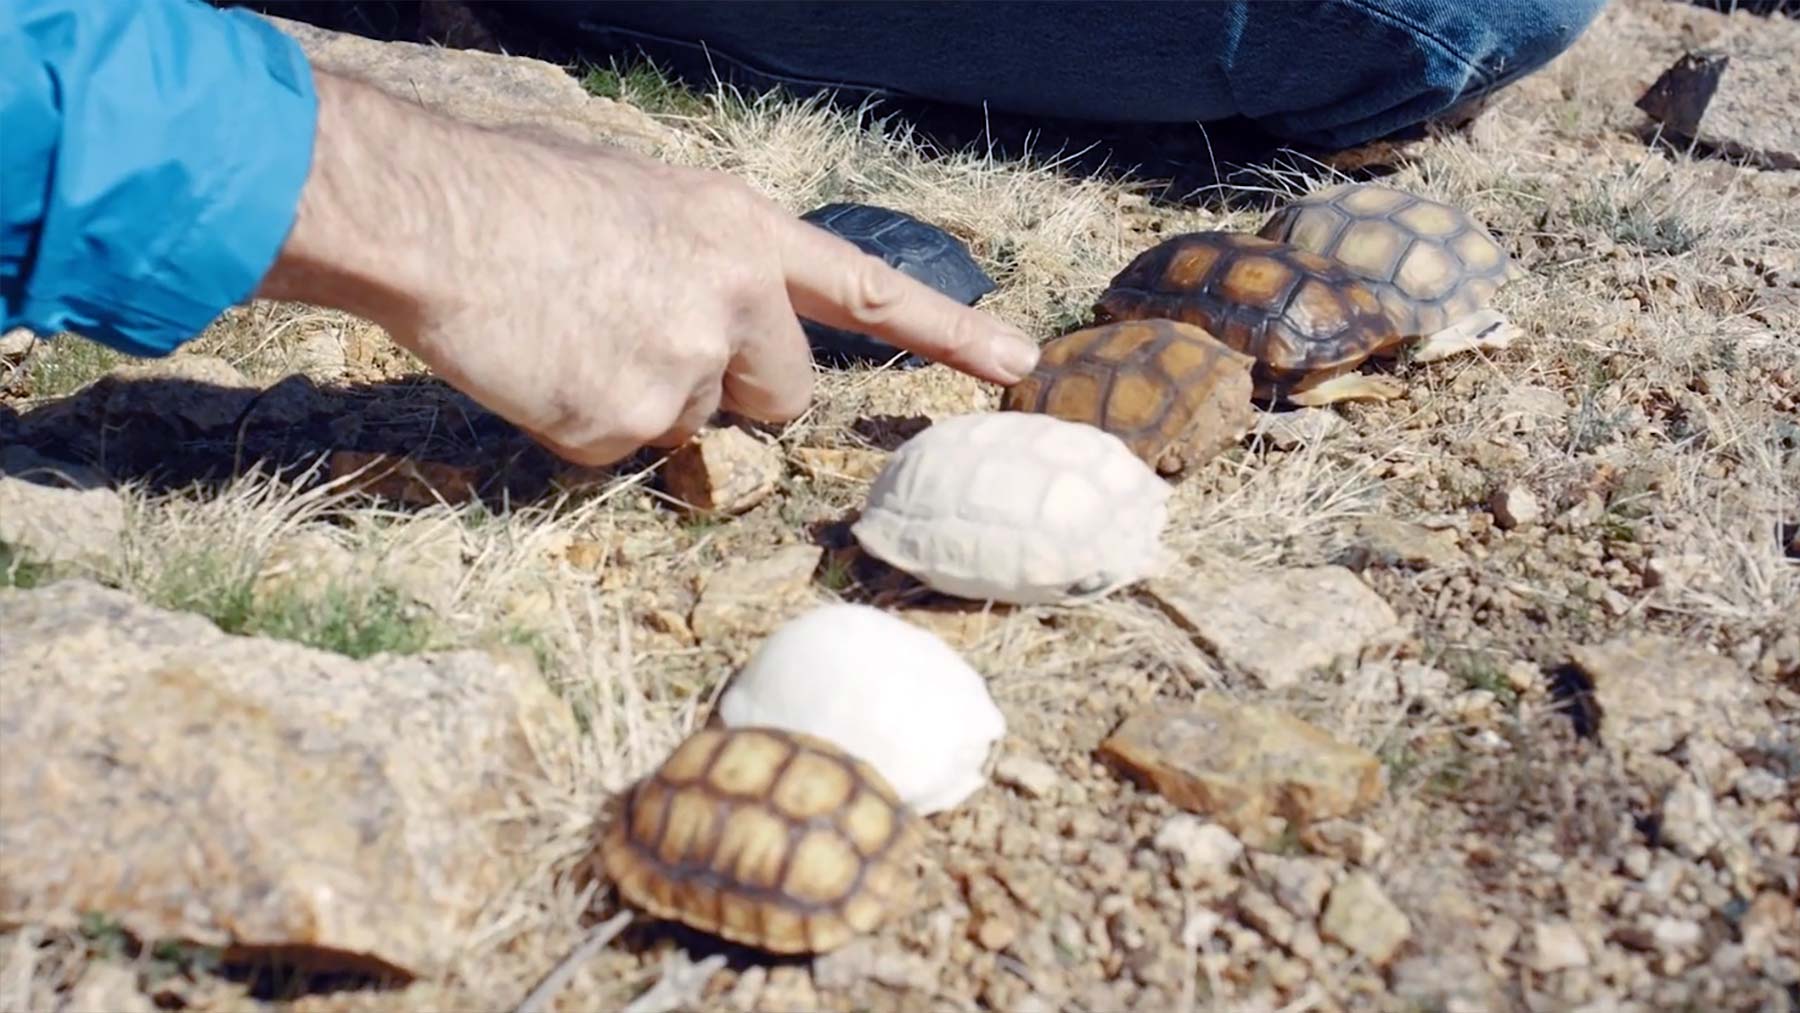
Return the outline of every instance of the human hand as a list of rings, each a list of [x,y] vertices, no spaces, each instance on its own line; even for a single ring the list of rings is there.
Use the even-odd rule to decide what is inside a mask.
[[[673,446],[690,437],[720,408],[770,422],[795,418],[810,402],[813,377],[809,350],[796,315],[873,336],[995,383],[1013,383],[1031,370],[1038,352],[1029,338],[788,213],[728,175],[671,166],[622,152],[528,139],[443,120],[362,85],[317,72],[321,107],[314,161],[293,233],[258,294],[343,308],[376,322],[451,383],[572,462],[609,464],[645,445]]]

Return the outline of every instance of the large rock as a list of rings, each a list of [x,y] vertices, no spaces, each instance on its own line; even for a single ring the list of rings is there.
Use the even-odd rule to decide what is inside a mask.
[[[1271,689],[1286,687],[1341,661],[1354,661],[1364,649],[1400,634],[1399,620],[1390,606],[1348,569],[1337,565],[1237,574],[1203,574],[1150,580],[1145,589],[1170,617],[1228,665],[1241,669]]]
[[[314,64],[332,72],[366,81],[397,97],[478,125],[503,129],[538,128],[579,142],[612,144],[646,154],[657,154],[676,142],[677,134],[632,105],[589,94],[574,77],[553,64],[529,58],[400,42],[383,42],[272,16],[267,19],[298,41]]]
[[[35,468],[25,472],[31,479],[0,471],[0,545],[8,546],[30,562],[53,564],[77,564],[101,568],[120,552],[126,524],[126,505],[118,493],[106,487],[75,487],[59,482],[33,480],[51,477],[47,471]]]
[[[1380,797],[1383,786],[1380,760],[1362,749],[1339,742],[1319,728],[1284,713],[1204,692],[1187,707],[1158,706],[1132,715],[1099,746],[1102,757],[1136,777],[1180,808],[1207,816],[1253,844],[1267,840],[1269,817],[1280,817],[1297,826],[1355,814]]]
[[[564,759],[544,754],[575,736],[571,716],[529,666],[477,652],[356,661],[287,643],[226,635],[203,618],[160,610],[85,581],[65,581],[30,591],[0,589],[0,757],[0,919],[76,926],[83,912],[104,912],[140,938],[176,938],[224,948],[230,960],[272,953],[297,962],[429,976],[453,966],[478,910],[528,871],[518,845],[518,795]]]
[[[1695,140],[1726,155],[1746,159],[1766,169],[1800,169],[1800,122],[1793,113],[1800,105],[1800,76],[1794,73],[1793,54],[1800,51],[1800,22],[1779,18],[1731,19],[1729,28],[1707,48],[1686,52],[1640,96],[1636,104],[1678,140]]]
[[[1628,634],[1600,644],[1579,646],[1571,650],[1571,661],[1597,704],[1599,739],[1620,754],[1668,754],[1696,735],[1730,746],[1749,746],[1772,722],[1750,673],[1730,660],[1676,639],[1656,634]]]

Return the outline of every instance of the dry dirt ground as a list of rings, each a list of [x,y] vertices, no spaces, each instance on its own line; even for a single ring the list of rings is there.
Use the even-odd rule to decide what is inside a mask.
[[[1790,542],[1800,518],[1800,173],[1757,170],[1646,144],[1632,102],[1709,12],[1656,0],[1619,0],[1564,58],[1500,96],[1467,131],[1421,141],[1396,158],[1390,183],[1459,204],[1488,224],[1527,270],[1499,299],[1526,336],[1507,351],[1408,368],[1409,396],[1383,405],[1346,405],[1280,441],[1250,439],[1179,483],[1166,540],[1191,565],[1242,573],[1345,562],[1398,613],[1404,636],[1277,691],[1243,678],[1137,594],[1074,607],[960,611],[846,551],[868,464],[930,417],[994,407],[999,391],[943,370],[830,372],[806,418],[764,434],[789,464],[775,494],[737,518],[694,518],[673,507],[648,454],[611,473],[572,474],[420,370],[364,323],[303,307],[258,305],[227,314],[191,351],[226,359],[251,382],[327,406],[238,439],[187,438],[178,399],[145,405],[133,426],[37,449],[98,460],[128,483],[127,551],[84,570],[157,603],[200,611],[242,630],[358,651],[523,642],[585,719],[582,761],[540,789],[536,876],[491,905],[454,972],[401,989],[355,988],[257,1000],[244,980],[124,951],[101,935],[19,926],[0,936],[0,1009],[57,1009],[90,965],[113,962],[166,1007],[332,1010],[508,1009],[617,902],[578,876],[591,816],[702,720],[710,697],[774,621],[833,597],[940,611],[933,624],[985,675],[1010,724],[1001,750],[1046,778],[990,787],[934,823],[916,906],[868,941],[815,965],[738,954],[683,1004],[694,1009],[1298,1010],[1317,1009],[1793,1009],[1800,1004],[1800,936],[1791,899],[1799,885],[1800,562]],[[984,306],[1040,336],[1076,323],[1114,270],[1160,237],[1193,228],[1256,228],[1264,213],[1153,204],[1124,185],[975,153],[928,158],[906,135],[810,104],[681,95],[634,74],[621,88],[687,138],[677,157],[733,171],[796,212],[839,198],[885,203],[930,218],[963,238],[1001,286]],[[1382,758],[1385,793],[1333,850],[1286,837],[1209,857],[1164,834],[1175,808],[1096,761],[1096,745],[1131,711],[1205,690],[1289,711]],[[1655,703],[1693,667],[1674,647],[1721,657],[1757,730],[1747,741],[1696,708],[1677,749],[1638,764],[1606,746],[1582,700],[1575,651],[1643,632],[1668,663],[1626,694]],[[255,577],[292,538],[319,538],[354,556],[382,553],[448,524],[461,546],[410,583],[403,567],[337,571],[353,600],[381,602],[348,631],[257,610]],[[415,508],[371,504],[302,470],[276,476],[246,466],[246,449],[291,465],[340,447],[405,452],[476,468],[486,501]],[[616,1010],[651,987],[692,940],[642,924],[575,972],[552,1009]],[[799,542],[826,545],[824,561],[783,599],[697,633],[690,618],[705,578]],[[3,366],[9,417],[36,418],[118,362],[78,339],[62,339]],[[1319,933],[1321,892],[1360,871],[1405,915],[1405,943],[1380,964]],[[1329,178],[1323,166],[1278,180],[1297,193]],[[14,583],[56,575],[13,558]]]

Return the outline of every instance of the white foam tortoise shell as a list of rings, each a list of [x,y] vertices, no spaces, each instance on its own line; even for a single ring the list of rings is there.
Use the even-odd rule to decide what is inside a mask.
[[[772,727],[811,734],[832,742],[875,767],[910,809],[925,816],[957,806],[986,783],[985,765],[992,746],[1005,733],[1005,718],[989,694],[985,679],[952,648],[933,633],[866,604],[836,603],[817,607],[777,628],[763,643],[720,698],[717,713],[727,727]]]
[[[864,511],[852,530],[863,550],[949,596],[1018,604],[1044,604],[1098,595],[1156,573],[1166,559],[1161,541],[1171,487],[1117,437],[1094,426],[1036,413],[1001,412],[960,415],[943,419],[899,446],[872,484]]]

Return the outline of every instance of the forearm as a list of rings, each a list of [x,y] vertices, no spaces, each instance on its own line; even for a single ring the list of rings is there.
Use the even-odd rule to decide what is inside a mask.
[[[319,112],[313,158],[292,226],[272,267],[256,289],[256,297],[304,302],[343,310],[397,330],[416,333],[428,290],[441,272],[430,259],[444,254],[467,229],[468,201],[458,198],[461,152],[455,151],[452,124],[401,104],[370,86],[314,69]]]
[[[0,293],[0,326],[24,326],[43,334],[71,330],[133,354],[164,355],[205,328],[222,310],[247,298],[272,262],[289,228],[311,157],[315,108],[312,75],[297,44],[252,14],[169,0],[8,0],[0,5]]]

